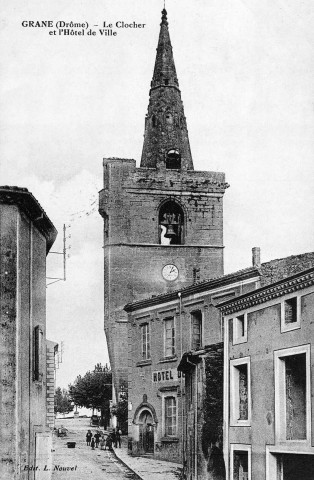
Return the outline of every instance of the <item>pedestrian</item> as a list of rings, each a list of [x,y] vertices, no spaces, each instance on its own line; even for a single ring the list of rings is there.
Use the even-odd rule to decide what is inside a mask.
[[[95,442],[94,437],[92,437],[91,442],[91,447],[93,451],[95,448]]]
[[[91,430],[88,430],[87,435],[86,433],[86,438],[87,446],[90,446],[90,444],[92,436]]]
[[[106,448],[107,446],[109,450],[112,450],[112,434],[110,434],[107,436],[106,443]]]
[[[95,445],[97,449],[99,445],[100,435],[101,437],[101,435],[99,431],[97,431],[94,435],[95,441]]]
[[[118,428],[116,434],[116,447],[117,445],[120,449],[121,447],[121,438],[122,432],[120,428]]]
[[[105,450],[106,449],[105,444],[105,440],[104,435],[101,435],[100,442],[100,448],[101,450]]]
[[[116,429],[114,428],[111,435],[112,435],[112,443],[113,443],[115,448],[117,448],[117,440]]]

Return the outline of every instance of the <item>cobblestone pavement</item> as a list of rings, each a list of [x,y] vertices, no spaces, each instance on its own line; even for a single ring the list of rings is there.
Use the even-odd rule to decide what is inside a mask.
[[[89,418],[80,418],[78,419],[72,419],[56,420],[56,427],[62,425],[69,430],[67,437],[54,437],[54,447],[52,469],[52,480],[124,480],[129,479],[134,480],[138,480],[139,477],[132,472],[128,467],[118,460],[113,452],[103,451],[98,448],[94,450],[86,445],[85,435],[89,428],[93,433],[97,432],[95,428],[89,426]],[[76,441],[76,448],[70,448],[66,446],[68,441]]]

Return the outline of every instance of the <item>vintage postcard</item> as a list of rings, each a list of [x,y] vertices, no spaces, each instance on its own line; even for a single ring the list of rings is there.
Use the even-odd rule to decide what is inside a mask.
[[[193,0],[23,1],[2,2],[0,37],[0,283],[1,323],[0,426],[1,479],[142,479],[309,480],[314,478],[312,354],[314,301],[314,61],[314,4],[309,0]]]

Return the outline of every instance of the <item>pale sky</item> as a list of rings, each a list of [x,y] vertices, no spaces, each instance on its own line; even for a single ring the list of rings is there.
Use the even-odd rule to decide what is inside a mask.
[[[59,237],[52,251],[62,251],[62,224],[70,225],[67,231],[70,257],[67,261],[67,280],[47,287],[47,329],[49,339],[64,343],[63,361],[57,373],[57,385],[66,386],[97,363],[108,362],[103,324],[103,275],[102,220],[97,211],[98,192],[102,187],[102,158],[111,156],[140,159],[149,89],[155,58],[163,0],[81,0],[77,1],[39,0],[2,2],[0,32],[0,133],[0,184],[27,187],[36,197],[59,231]],[[314,0],[167,0],[166,5],[176,67],[186,115],[195,170],[222,170],[231,186],[226,192],[224,205],[225,273],[251,265],[251,247],[260,245],[263,261],[314,250],[313,236],[314,174]],[[49,35],[50,28],[22,27],[22,20],[87,23],[98,33],[94,36],[77,36]],[[142,29],[117,29],[117,36],[101,36],[98,31],[104,21],[146,24]],[[58,255],[48,255],[48,276],[62,275],[62,265]]]

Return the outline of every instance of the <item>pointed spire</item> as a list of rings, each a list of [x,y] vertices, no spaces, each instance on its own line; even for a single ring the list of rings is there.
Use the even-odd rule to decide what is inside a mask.
[[[162,168],[162,167],[174,169],[193,169],[193,163],[189,143],[188,134],[181,95],[178,82],[168,27],[167,12],[164,7],[162,11],[162,16],[155,65],[151,85],[148,112],[146,116],[145,127],[144,142],[141,161],[141,167],[154,168]]]

